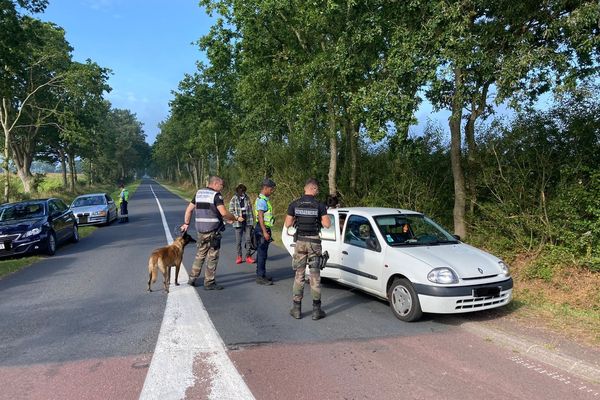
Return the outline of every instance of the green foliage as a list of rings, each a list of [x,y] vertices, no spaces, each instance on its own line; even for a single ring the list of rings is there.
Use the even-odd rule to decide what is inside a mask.
[[[209,60],[181,81],[170,112],[152,149],[155,174],[171,180],[189,180],[198,188],[210,174],[221,174],[231,186],[243,181],[254,194],[262,177],[270,176],[279,184],[274,200],[276,213],[301,193],[303,181],[310,176],[317,177],[330,193],[339,192],[345,205],[386,206],[423,211],[446,226],[470,233],[468,239],[501,256],[511,257],[523,252],[540,254],[540,263],[533,265],[529,276],[550,280],[555,270],[566,262],[595,270],[598,257],[598,209],[599,121],[596,88],[586,86],[588,76],[593,83],[600,65],[597,28],[600,11],[595,0],[514,3],[510,1],[344,1],[201,0],[201,5],[220,16],[207,35],[197,42]],[[410,134],[409,128],[415,120],[415,111],[425,96],[436,109],[451,110],[451,141],[437,126],[429,126],[423,134]],[[519,113],[510,123],[484,121],[493,114],[493,104],[507,104]],[[543,113],[529,107],[540,95],[552,91],[560,99],[554,108]],[[468,223],[468,230],[456,220]]]

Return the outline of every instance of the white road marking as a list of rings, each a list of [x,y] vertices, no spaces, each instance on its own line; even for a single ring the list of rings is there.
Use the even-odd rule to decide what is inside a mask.
[[[524,358],[520,356],[515,355],[507,358],[517,364],[529,369],[532,369],[542,375],[545,375],[566,385],[569,385],[573,387],[573,390],[576,387],[577,383],[570,380],[571,378],[564,376],[559,372],[555,372],[549,371],[546,367]],[[577,387],[577,390],[590,394],[596,397],[600,395],[600,392],[598,392],[594,389],[588,387],[585,383],[581,382],[579,387]]]
[[[141,400],[156,399],[166,400],[185,399],[187,388],[192,388],[197,383],[208,393],[208,399],[254,399],[253,395],[227,354],[225,345],[215,328],[195,288],[187,285],[188,275],[182,264],[179,279],[181,286],[171,285],[157,343],[140,397]],[[161,205],[151,185],[150,187],[157,203],[168,243],[171,244],[173,240]],[[197,382],[198,378],[194,374],[194,361],[202,362],[207,368],[201,382]],[[170,282],[174,282],[173,275]]]

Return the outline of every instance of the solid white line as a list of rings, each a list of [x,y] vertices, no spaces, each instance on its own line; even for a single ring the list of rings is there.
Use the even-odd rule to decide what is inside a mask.
[[[165,311],[153,357],[140,396],[141,400],[154,399],[177,400],[185,398],[187,389],[198,385],[207,393],[209,399],[255,399],[248,387],[227,354],[225,345],[214,326],[194,287],[187,285],[188,275],[182,263],[179,279],[181,286],[171,286],[167,299]],[[150,187],[157,203],[168,243],[172,243],[173,239],[167,224],[162,207],[151,185]],[[201,382],[194,374],[194,362],[202,363],[204,371]],[[174,282],[173,275],[170,282]]]

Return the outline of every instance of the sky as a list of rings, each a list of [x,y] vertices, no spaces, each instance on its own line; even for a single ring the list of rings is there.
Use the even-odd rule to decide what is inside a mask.
[[[176,89],[186,73],[193,73],[196,69],[196,61],[206,59],[194,42],[207,33],[213,21],[198,4],[199,0],[50,0],[45,12],[34,17],[53,22],[65,29],[67,39],[73,48],[73,60],[83,62],[89,58],[101,66],[113,70],[109,81],[112,91],[105,96],[115,108],[130,109],[143,124],[147,142],[152,145],[159,130],[157,125],[167,118],[169,110],[168,104],[172,97],[171,91]]]
[[[112,91],[106,95],[113,107],[131,110],[143,124],[147,142],[152,145],[159,131],[158,124],[167,118],[172,94],[186,73],[193,73],[196,69],[196,62],[200,60],[205,62],[206,58],[194,42],[208,32],[215,19],[208,16],[199,5],[199,0],[50,0],[46,11],[36,17],[53,22],[65,29],[67,39],[74,49],[73,56],[75,61],[83,62],[89,58],[101,66],[113,70],[109,81]],[[412,135],[422,134],[429,120],[448,133],[448,120],[450,112],[446,110],[434,113],[430,104],[425,100],[415,115],[419,123],[409,129]],[[506,107],[500,107],[502,114]]]

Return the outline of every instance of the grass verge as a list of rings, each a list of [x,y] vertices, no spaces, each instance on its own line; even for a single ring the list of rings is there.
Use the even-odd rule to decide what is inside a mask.
[[[62,199],[69,205],[76,196],[86,193],[105,192],[110,194],[112,198],[117,198],[120,191],[120,189],[107,185],[100,185],[92,186],[86,185],[77,187],[76,193],[70,193],[63,191],[59,191],[57,184],[59,177],[55,175],[50,175],[44,187],[49,189],[45,192],[39,192],[37,195],[38,198],[50,197],[57,197]],[[6,275],[13,273],[29,266],[42,259],[43,257],[39,255],[29,256],[0,260],[0,278]],[[95,226],[83,226],[78,228],[81,239],[91,235],[99,227]],[[140,184],[142,180],[137,180],[127,186],[130,193],[130,198],[132,198]]]

